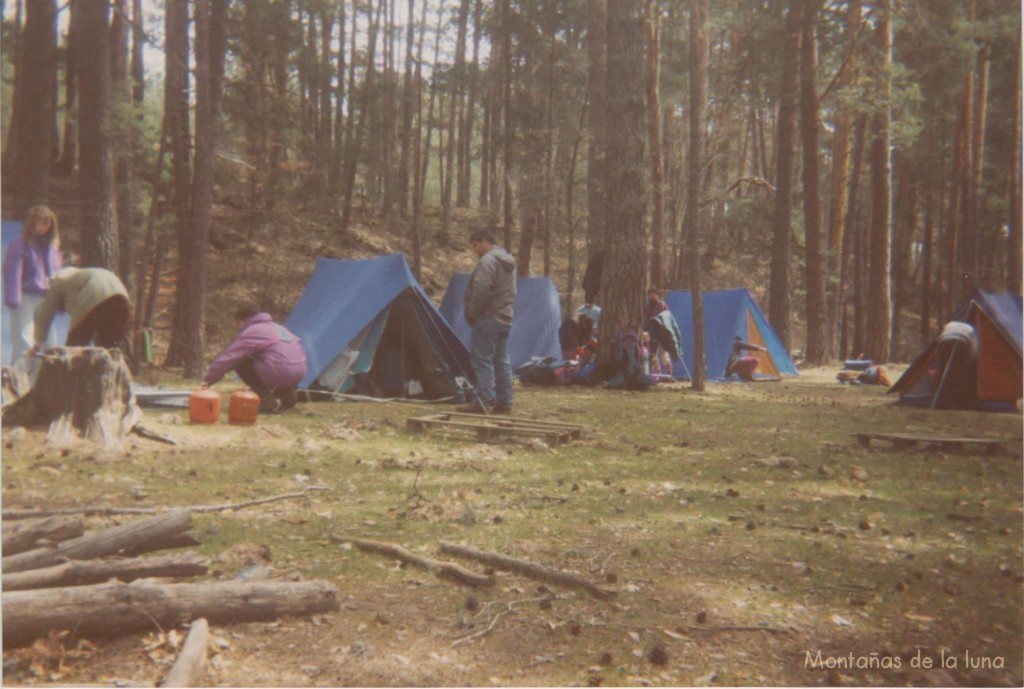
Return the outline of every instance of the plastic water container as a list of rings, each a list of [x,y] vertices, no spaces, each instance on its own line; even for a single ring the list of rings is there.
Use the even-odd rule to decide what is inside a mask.
[[[192,424],[213,424],[219,420],[221,409],[221,395],[215,391],[210,389],[198,389],[191,394],[189,400],[189,419]]]
[[[240,390],[233,393],[229,400],[229,408],[228,417],[229,423],[239,425],[251,425],[255,423],[257,418],[260,402],[260,397],[255,393],[249,390]]]

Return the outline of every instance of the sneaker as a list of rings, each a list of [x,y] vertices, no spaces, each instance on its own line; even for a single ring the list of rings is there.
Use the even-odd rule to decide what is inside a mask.
[[[458,413],[466,414],[489,415],[491,412],[485,407],[476,403],[465,405],[456,408],[455,411]]]
[[[272,414],[281,410],[282,405],[281,401],[273,392],[269,392],[260,400],[259,412],[267,414]]]
[[[511,405],[506,405],[498,404],[493,407],[492,413],[500,415],[511,415],[512,410]]]

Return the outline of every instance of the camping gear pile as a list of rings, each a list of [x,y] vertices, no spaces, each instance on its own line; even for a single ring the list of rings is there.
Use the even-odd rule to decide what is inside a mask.
[[[891,386],[891,382],[884,368],[875,364],[872,360],[859,359],[845,360],[843,369],[837,374],[836,378],[840,383],[853,384],[865,384]]]

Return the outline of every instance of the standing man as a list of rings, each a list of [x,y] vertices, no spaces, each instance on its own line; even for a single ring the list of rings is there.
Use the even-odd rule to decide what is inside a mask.
[[[508,341],[513,315],[513,306],[516,295],[516,268],[514,259],[505,249],[497,245],[490,230],[479,229],[473,232],[470,239],[472,249],[480,259],[470,276],[463,305],[464,317],[472,328],[471,343],[471,362],[476,378],[475,398],[470,405],[459,408],[459,412],[510,414],[513,396],[511,364],[508,353]]]

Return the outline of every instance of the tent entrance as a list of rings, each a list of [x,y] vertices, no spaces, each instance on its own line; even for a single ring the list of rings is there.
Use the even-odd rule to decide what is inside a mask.
[[[429,320],[418,302],[418,294],[410,288],[404,291],[384,310],[357,334],[316,379],[314,387],[342,393],[385,398],[398,397],[436,399],[453,396],[457,388],[454,378],[429,333]]]

